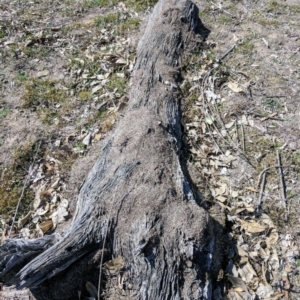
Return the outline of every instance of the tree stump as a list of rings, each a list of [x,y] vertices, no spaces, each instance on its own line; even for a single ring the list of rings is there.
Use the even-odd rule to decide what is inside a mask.
[[[138,46],[136,63],[131,79],[128,107],[101,151],[98,159],[81,188],[76,211],[72,225],[67,234],[60,241],[53,243],[54,238],[49,238],[49,243],[44,241],[43,250],[34,252],[30,248],[34,243],[30,241],[8,240],[1,246],[0,259],[5,258],[5,264],[0,264],[1,276],[6,283],[16,284],[18,288],[29,287],[38,299],[77,299],[77,293],[87,281],[87,274],[95,274],[88,279],[96,286],[99,274],[99,258],[104,254],[103,263],[116,257],[122,259],[123,265],[115,274],[118,278],[118,286],[109,285],[110,275],[103,275],[106,279],[106,299],[153,299],[157,300],[202,299],[211,299],[213,283],[222,264],[222,229],[199,204],[193,192],[184,163],[180,158],[182,147],[181,113],[180,108],[181,94],[178,85],[180,78],[180,58],[194,50],[198,51],[202,44],[204,28],[198,16],[198,8],[189,0],[160,0],[154,8],[144,35]],[[14,244],[18,251],[11,255],[4,250],[8,243]],[[18,260],[24,253],[32,252],[26,259]]]

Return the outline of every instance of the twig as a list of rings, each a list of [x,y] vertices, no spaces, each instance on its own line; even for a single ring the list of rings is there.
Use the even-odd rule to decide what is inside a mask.
[[[32,174],[28,173],[26,177],[24,182],[20,197],[19,197],[17,205],[13,219],[8,236],[9,239],[11,235],[11,234],[16,218],[20,204],[21,201],[24,195],[25,190],[27,186],[28,180],[29,182],[30,176]],[[35,163],[38,152],[40,148],[41,142],[42,141],[40,141],[36,151],[35,154],[33,161],[33,165]]]
[[[229,134],[227,129],[224,124],[224,128],[226,132],[226,133],[229,137],[230,141],[227,141],[214,122],[213,121],[211,125],[212,125],[216,131],[224,141],[227,144],[234,149],[242,154],[238,156],[247,162],[247,163],[253,167],[253,166],[247,156],[234,142]],[[206,97],[204,93],[205,85],[208,78],[214,69],[218,68],[218,66],[215,66],[208,71],[204,77],[202,83],[202,90],[201,90],[203,101],[203,108],[207,108],[207,113],[209,116],[211,120],[213,120],[212,116],[213,114],[213,112],[209,104],[207,100],[206,102]]]
[[[263,174],[263,178],[262,183],[260,188],[260,192],[258,202],[258,207],[262,206],[261,205],[261,203],[262,199],[265,186],[266,178],[266,174],[268,173],[264,172]]]
[[[244,152],[246,152],[245,149],[245,144],[244,129],[243,125],[241,122],[241,126],[242,138],[242,148]]]
[[[260,185],[262,175],[269,170],[274,168],[289,167],[291,166],[286,166],[274,165],[276,166],[271,166],[269,167],[264,169],[260,174],[258,179],[257,188],[258,189]]]
[[[212,131],[211,131],[209,126],[208,125],[209,133],[210,135],[214,142],[214,143],[222,154],[224,155],[224,153],[214,137]]]
[[[100,300],[101,290],[101,286],[102,268],[104,254],[104,250],[107,236],[109,227],[111,212],[114,205],[115,199],[115,193],[113,199],[108,216],[108,221],[104,238],[103,243],[101,256],[100,265],[98,285],[98,294],[97,296],[98,300]]]
[[[287,212],[286,197],[285,184],[283,170],[281,163],[281,159],[280,155],[279,150],[276,150],[277,160],[279,168],[279,174],[281,185],[281,192],[283,205],[285,209],[285,221],[287,221]]]
[[[236,45],[235,43],[231,48],[224,53],[221,57],[216,59],[216,62],[220,63],[220,62],[226,58],[228,54],[229,54],[235,49]]]
[[[233,17],[234,18],[236,18],[236,16],[230,13],[221,7],[216,4],[212,1],[211,2],[212,4],[220,10],[225,13]]]
[[[204,90],[204,86],[206,82],[206,81],[213,70],[217,68],[218,67],[213,67],[206,73],[203,79],[201,92],[203,101],[203,109],[202,111],[205,116],[205,107],[208,107],[208,114],[211,119],[212,120],[212,115],[211,117],[209,110],[210,112],[211,111],[210,107],[206,105]],[[207,126],[209,130],[209,133],[213,140],[215,144],[221,153],[224,154],[224,153],[218,144],[213,136],[213,134],[210,128],[210,126]]]
[[[236,139],[237,144],[241,143],[240,142],[240,140],[238,130],[238,125],[237,116],[235,115],[234,114],[235,118],[235,125]]]

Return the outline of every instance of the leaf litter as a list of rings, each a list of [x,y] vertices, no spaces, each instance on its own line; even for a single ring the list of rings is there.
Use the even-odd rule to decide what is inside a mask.
[[[268,196],[261,180],[261,175],[255,171],[269,154],[258,154],[262,157],[258,160],[249,148],[249,135],[258,136],[262,133],[266,134],[269,130],[263,123],[277,116],[278,112],[271,112],[266,115],[246,113],[236,114],[224,113],[223,107],[234,92],[241,95],[249,90],[250,84],[248,79],[243,81],[242,76],[225,79],[223,88],[217,87],[217,82],[224,77],[220,60],[213,63],[207,60],[205,53],[197,58],[197,64],[201,66],[201,71],[196,68],[188,69],[184,77],[184,84],[190,87],[185,100],[190,105],[184,109],[184,125],[185,133],[184,140],[189,149],[188,160],[202,177],[196,183],[200,191],[206,191],[203,205],[207,207],[218,205],[222,207],[226,216],[226,223],[230,225],[228,232],[234,248],[228,251],[227,266],[224,271],[227,284],[221,289],[226,295],[226,299],[289,299],[291,286],[290,277],[297,269],[296,261],[299,256],[298,246],[294,241],[295,237],[288,234],[283,234],[269,214],[264,212],[257,199]],[[231,178],[236,168],[240,172],[238,164],[245,164],[250,171],[244,171],[248,178],[241,184]],[[222,299],[220,290],[218,286],[213,293],[216,299]],[[259,176],[259,186],[255,185]]]

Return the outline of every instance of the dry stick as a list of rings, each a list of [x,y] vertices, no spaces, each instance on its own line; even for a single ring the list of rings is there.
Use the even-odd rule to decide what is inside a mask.
[[[281,159],[280,154],[278,150],[276,150],[277,160],[279,168],[279,174],[281,185],[281,189],[282,199],[283,205],[285,209],[285,221],[287,221],[287,209],[285,185],[283,170],[281,163]]]
[[[256,206],[260,207],[261,205],[261,203],[262,199],[265,186],[266,178],[266,174],[268,173],[264,172],[263,174],[263,178],[260,190],[259,198],[258,201],[258,205]]]
[[[219,66],[220,65],[216,65],[216,66],[210,69],[205,75],[203,79],[202,86],[202,90],[203,106],[208,108],[208,112],[207,112],[212,121],[212,119],[211,114],[212,116],[213,112],[204,94],[204,91],[205,85],[209,77],[213,70],[217,69]],[[222,134],[214,123],[212,124],[215,129],[219,134],[225,141],[229,145],[237,150],[241,151],[238,146],[237,147],[229,134],[229,133],[220,115],[220,113],[216,105],[215,104],[215,108],[221,123],[222,127],[225,129],[226,133],[229,137],[233,145],[232,145],[226,141],[226,140]],[[218,62],[220,62],[234,49],[236,45],[235,45],[229,49],[220,59],[217,59]],[[246,156],[243,152],[242,154],[246,157]]]
[[[235,43],[230,49],[223,54],[220,58],[216,59],[217,62],[220,62],[226,58],[228,54],[229,54],[235,49],[236,45]]]
[[[222,11],[227,14],[233,17],[234,18],[236,18],[236,16],[227,11],[216,4],[212,1],[211,2],[212,4],[221,11]]]
[[[245,149],[245,144],[244,129],[243,125],[241,122],[241,126],[242,138],[242,148],[245,153],[246,151],[245,152],[246,147]]]
[[[237,144],[240,144],[240,140],[238,130],[238,125],[237,116],[235,115],[234,114],[235,118],[235,124],[236,138]]]
[[[257,184],[257,189],[259,189],[260,184],[262,175],[269,170],[274,168],[287,167],[287,168],[291,166],[286,165],[288,166],[284,166],[276,165],[274,166],[272,166],[265,169],[260,173]]]
[[[235,144],[228,132],[228,131],[225,126],[225,130],[228,135],[230,139],[230,142],[229,142],[225,139],[223,135],[220,131],[218,127],[213,122],[212,125],[224,141],[231,147],[239,152],[238,156],[243,159],[249,164],[253,167],[253,166],[245,153],[236,145]],[[203,106],[206,107],[207,107],[208,111],[207,113],[211,119],[212,121],[212,110],[207,102],[204,94],[204,90],[206,82],[209,76],[214,69],[218,68],[218,66],[214,66],[216,67],[211,68],[205,75],[203,79],[202,86],[202,92],[201,90],[203,101]],[[221,151],[222,153],[224,152],[222,151]]]
[[[222,154],[225,155],[221,148],[214,137],[212,132],[209,126],[208,125],[209,131],[209,133],[214,142],[214,143]]]
[[[19,197],[17,205],[13,219],[8,236],[8,238],[10,238],[12,230],[13,227],[15,222],[18,211],[20,204],[21,201],[24,195],[25,190],[31,174],[29,172],[26,177],[24,183],[21,193],[20,197]],[[32,165],[33,164],[34,164],[41,144],[41,141],[40,141],[34,157]]]
[[[115,193],[113,199],[108,216],[108,221],[104,238],[103,243],[101,256],[100,265],[99,275],[98,288],[98,294],[97,296],[98,300],[100,300],[101,289],[101,285],[102,269],[103,260],[104,252],[105,245],[108,232],[110,219],[112,208],[114,206],[115,198]]]
[[[203,107],[202,111],[205,116],[205,109],[204,111],[205,106],[205,102],[204,87],[204,83],[210,74],[216,67],[213,67],[205,74],[202,85],[202,90],[200,91],[203,99]],[[209,133],[212,138],[214,142],[214,143],[222,154],[224,154],[224,153],[218,144],[213,136],[213,134],[210,128],[210,126],[207,126],[209,130]],[[209,118],[210,117],[212,121],[212,118],[208,111]],[[198,81],[200,84],[199,80]]]
[[[220,152],[224,155],[224,153],[214,137],[212,132],[210,128],[210,126],[207,126],[209,130],[209,134],[213,140],[215,145],[216,145]],[[205,103],[203,89],[202,89],[203,105],[204,106],[202,111],[204,115],[206,114],[204,109],[205,105]],[[212,121],[212,118],[210,114],[208,112],[208,114]]]

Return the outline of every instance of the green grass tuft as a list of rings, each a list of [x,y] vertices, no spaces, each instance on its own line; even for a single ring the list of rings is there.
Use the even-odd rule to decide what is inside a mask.
[[[128,8],[136,10],[138,12],[145,11],[148,7],[152,7],[159,1],[157,0],[124,0],[123,2],[126,6]],[[117,0],[89,0],[87,1],[86,1],[85,5],[90,7],[101,6],[99,7],[109,6],[113,6],[118,4],[120,2]]]
[[[9,113],[9,109],[7,108],[2,108],[0,111],[0,121],[6,117]]]
[[[115,27],[116,34],[120,35],[128,31],[134,30],[138,28],[140,24],[140,20],[141,19],[132,17],[133,18],[127,18],[122,15],[123,14],[117,13],[113,13],[105,16],[101,16],[95,19],[94,22],[95,26],[101,29],[109,27]]]
[[[118,77],[116,74],[114,74],[110,77],[110,81],[106,84],[106,88],[110,91],[114,91],[116,89],[117,92],[121,94],[124,94],[127,82],[125,78]]]
[[[34,155],[35,157],[36,153],[38,158],[42,156],[43,151],[43,147],[38,148],[38,142],[32,143],[27,143],[21,146],[14,152],[13,157],[13,161],[12,165],[4,169],[0,169],[1,176],[0,179],[0,215],[7,213],[13,213],[14,209],[15,209],[23,188],[24,183],[24,179],[27,174],[29,167],[33,161]],[[28,211],[30,206],[34,199],[34,192],[30,189],[25,189],[25,190],[19,209],[18,214],[22,214],[23,212]]]
[[[65,100],[65,92],[56,87],[56,82],[48,79],[46,80],[37,79],[33,79],[32,82],[27,83],[25,87],[26,91],[23,97],[24,102],[23,104],[23,108],[30,108],[34,106],[43,105],[47,106],[52,105],[55,103],[62,102]]]

